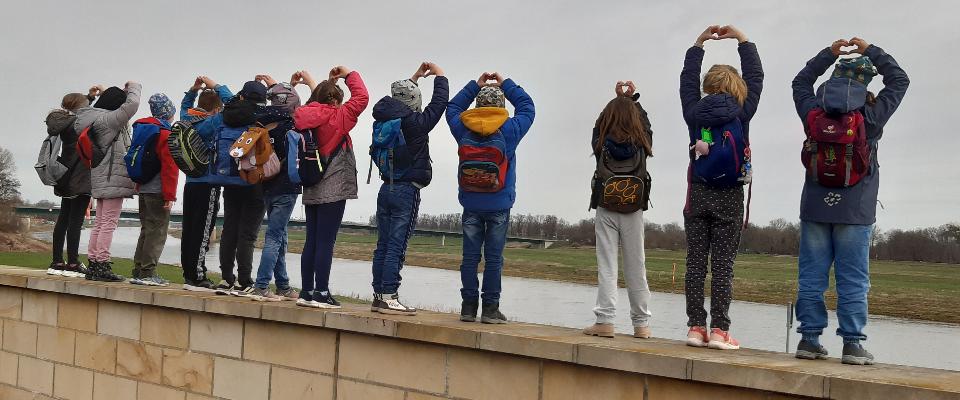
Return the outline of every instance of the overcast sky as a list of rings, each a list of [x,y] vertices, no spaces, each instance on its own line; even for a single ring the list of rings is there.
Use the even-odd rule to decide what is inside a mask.
[[[144,83],[139,117],[149,114],[145,99],[154,92],[166,92],[177,104],[195,76],[205,74],[235,90],[256,74],[265,73],[285,81],[295,69],[310,69],[319,78],[333,65],[343,64],[362,73],[373,102],[389,93],[390,82],[410,76],[423,59],[442,65],[451,81],[451,96],[483,71],[498,71],[522,85],[532,96],[538,109],[534,126],[517,151],[517,200],[514,213],[555,214],[572,221],[588,217],[589,180],[594,168],[588,142],[596,116],[611,97],[616,80],[634,80],[653,124],[655,157],[648,163],[654,180],[648,222],[681,222],[687,160],[687,132],[681,116],[677,85],[684,53],[706,25],[737,24],[758,46],[766,74],[762,99],[751,129],[754,173],[752,220],[760,224],[779,217],[796,222],[804,171],[798,159],[803,132],[791,100],[790,82],[806,61],[835,39],[858,35],[890,52],[910,75],[912,84],[902,105],[886,127],[879,154],[883,171],[877,223],[884,229],[929,226],[960,220],[960,174],[957,163],[960,130],[953,121],[957,103],[960,30],[955,22],[960,6],[951,1],[926,1],[908,6],[898,1],[845,1],[842,8],[831,1],[734,1],[630,2],[532,1],[435,2],[217,1],[166,2],[14,0],[4,2],[4,23],[0,25],[0,107],[4,117],[0,145],[14,151],[25,199],[54,199],[52,188],[43,186],[32,169],[44,132],[43,118],[69,91],[83,91],[93,84],[122,86],[127,79]],[[435,181],[422,192],[421,213],[460,212],[455,183],[456,146],[444,121],[430,134]],[[353,133],[360,173],[360,199],[348,202],[345,220],[364,221],[374,213],[379,182],[365,185],[372,120],[369,107]],[[708,42],[704,70],[714,63],[739,64],[735,40]],[[432,77],[421,81],[425,103],[431,93]],[[883,85],[878,77],[870,86],[875,93]],[[136,207],[135,200],[126,200],[125,207]]]

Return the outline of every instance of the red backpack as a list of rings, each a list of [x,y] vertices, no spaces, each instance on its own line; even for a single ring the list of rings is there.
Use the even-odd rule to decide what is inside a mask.
[[[458,154],[459,158],[458,175],[459,184],[462,190],[469,192],[491,193],[498,192],[504,188],[509,167],[509,159],[507,155],[505,137],[498,131],[495,135],[484,137],[471,133],[464,136],[459,143]]]
[[[88,168],[92,168],[94,159],[94,150],[96,147],[93,142],[93,138],[92,125],[83,129],[80,134],[77,141],[77,151],[82,162]]]
[[[870,172],[870,149],[867,141],[863,115],[858,110],[838,115],[828,115],[822,108],[816,108],[807,115],[807,130],[801,157],[808,176],[822,186],[827,187],[843,188],[855,185]]]

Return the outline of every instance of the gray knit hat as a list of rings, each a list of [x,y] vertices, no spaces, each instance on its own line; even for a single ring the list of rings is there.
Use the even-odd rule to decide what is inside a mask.
[[[496,86],[484,86],[479,92],[476,99],[476,107],[496,107],[505,108],[505,96],[503,90]]]
[[[421,91],[416,83],[409,79],[404,79],[392,83],[391,88],[391,97],[403,103],[416,112],[422,112],[422,104]]]

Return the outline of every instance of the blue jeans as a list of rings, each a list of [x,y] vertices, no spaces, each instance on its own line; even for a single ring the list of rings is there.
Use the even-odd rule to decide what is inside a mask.
[[[275,276],[278,289],[289,289],[289,279],[286,268],[285,257],[288,243],[287,234],[287,226],[297,200],[298,194],[265,195],[264,201],[267,218],[267,229],[265,233],[263,247],[255,284],[257,288],[266,289],[269,285],[271,278]]]
[[[867,322],[868,311],[867,296],[870,287],[869,272],[869,245],[872,232],[872,225],[833,224],[802,221],[799,254],[799,282],[796,314],[800,324],[797,331],[805,336],[819,336],[827,325],[828,319],[823,293],[828,289],[831,264],[833,264],[838,298],[837,311],[839,326],[836,333],[843,338],[845,343],[866,340],[863,330]]]
[[[494,304],[499,302],[501,290],[501,274],[503,262],[503,251],[505,246],[510,214],[510,209],[497,211],[481,212],[464,210],[462,217],[463,241],[463,255],[460,269],[462,286],[461,293],[463,300],[476,302],[481,296],[483,304]],[[485,264],[483,276],[482,297],[479,293],[479,283],[477,273],[479,263],[481,259],[481,248]]]
[[[373,256],[372,271],[373,278],[372,286],[375,293],[386,294],[397,294],[401,279],[400,272],[403,266],[408,241],[414,230],[416,223],[420,201],[420,189],[410,183],[404,182],[397,182],[392,185],[385,183],[381,186],[377,201],[377,212],[376,217],[378,232],[378,240],[376,249]]]

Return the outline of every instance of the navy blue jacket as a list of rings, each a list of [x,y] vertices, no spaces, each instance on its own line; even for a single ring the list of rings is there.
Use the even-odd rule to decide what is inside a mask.
[[[396,182],[412,182],[422,187],[429,185],[432,179],[432,169],[429,148],[429,133],[436,125],[445,112],[449,96],[448,79],[444,76],[436,76],[434,83],[434,90],[429,104],[420,112],[416,112],[403,103],[389,96],[384,97],[373,106],[372,114],[375,120],[383,122],[395,119],[401,119],[401,130],[406,141],[408,150],[413,156],[413,165],[402,178],[393,180]],[[384,181],[388,181],[388,177],[380,176]]]
[[[875,105],[866,104],[862,110],[868,142],[871,148],[871,166],[870,173],[862,178],[858,184],[848,188],[826,188],[807,178],[804,184],[801,202],[800,219],[804,221],[844,224],[869,225],[876,222],[876,207],[879,183],[878,143],[883,133],[883,127],[898,107],[904,96],[909,85],[909,79],[906,73],[891,56],[878,47],[870,45],[863,54],[869,57],[883,77],[884,88],[877,95]],[[794,102],[806,132],[806,118],[809,112],[820,106],[815,93],[814,84],[818,77],[822,75],[833,65],[837,58],[827,47],[808,62],[792,82]]]
[[[279,124],[268,132],[274,150],[281,162],[281,168],[277,175],[262,184],[265,196],[272,196],[292,194],[300,194],[302,190],[301,186],[290,181],[286,163],[287,153],[287,142],[286,135],[288,131],[294,129],[294,124],[289,108],[282,106],[264,106],[258,111],[257,122],[263,125],[268,125],[275,122]]]

